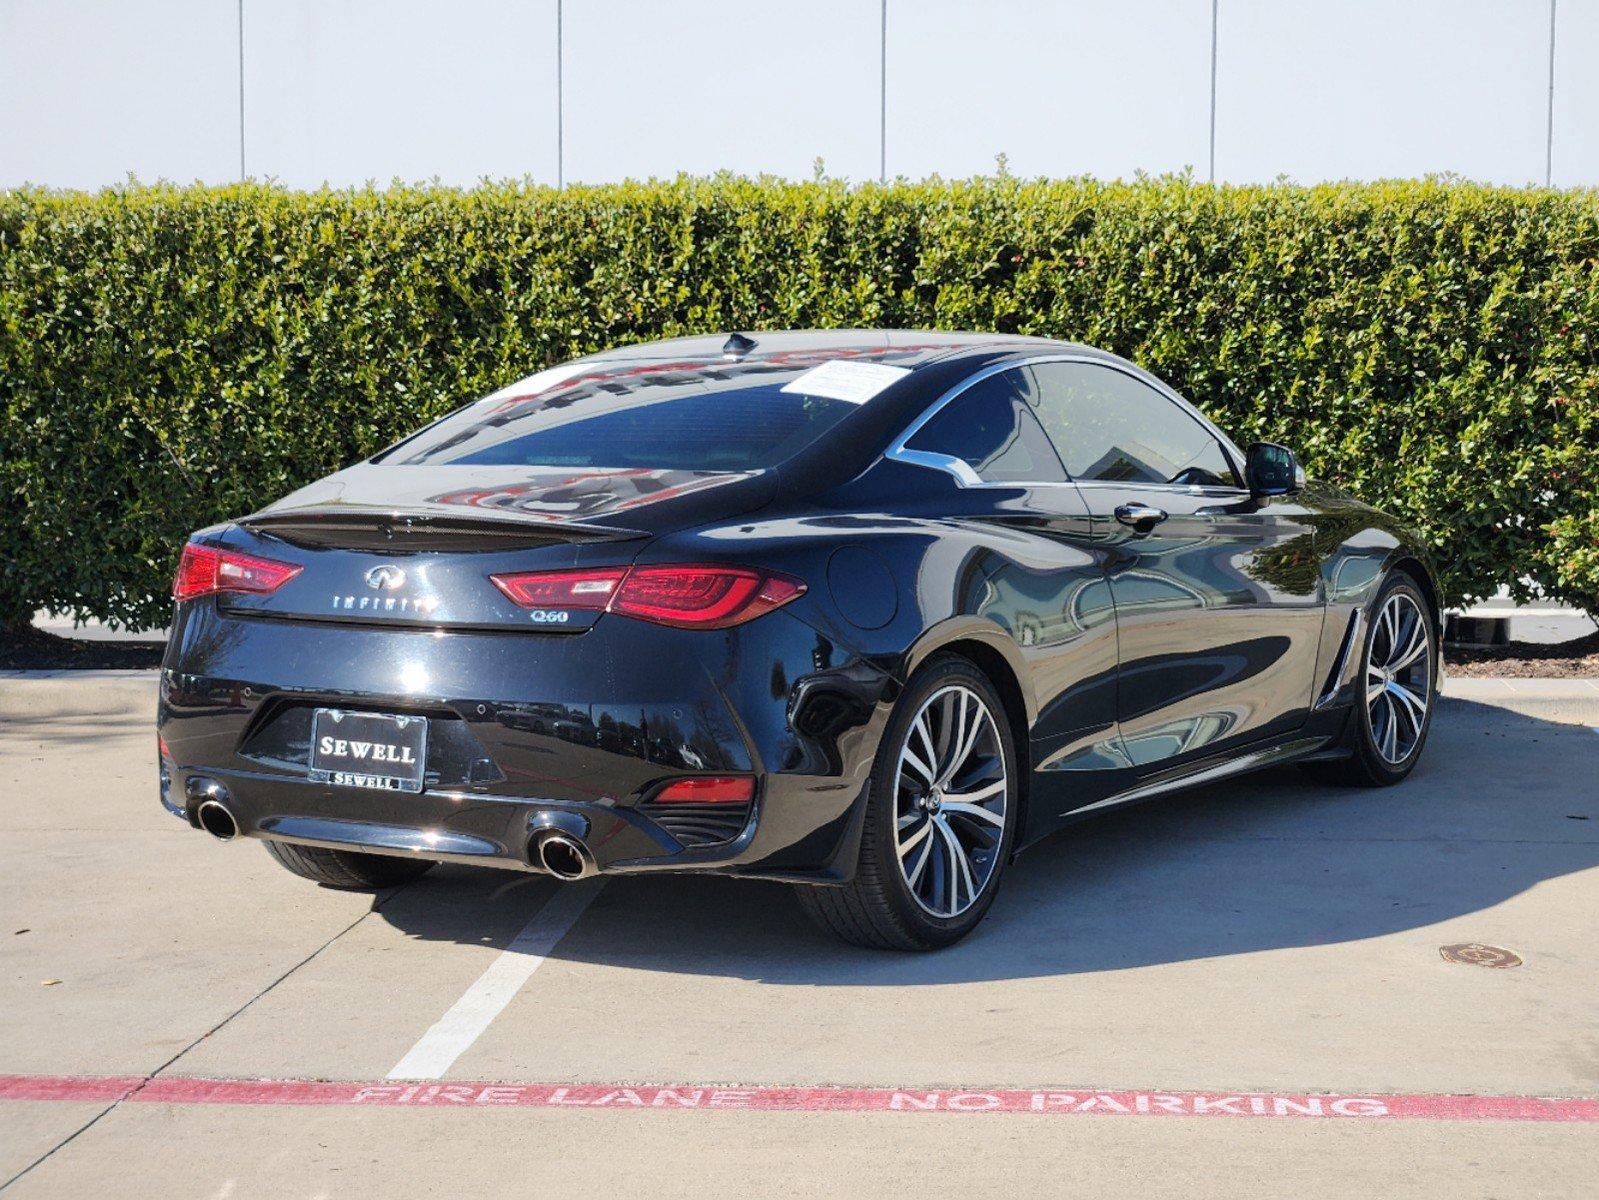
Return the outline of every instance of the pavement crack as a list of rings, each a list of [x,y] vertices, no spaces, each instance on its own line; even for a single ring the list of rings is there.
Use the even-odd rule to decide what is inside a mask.
[[[107,1105],[86,1122],[44,1153],[0,1184],[0,1192],[7,1191],[10,1187],[88,1130],[148,1082],[148,1077],[122,1097]]]
[[[290,977],[315,960],[360,924],[379,912],[393,898],[413,884],[407,882],[376,896],[368,909],[270,982],[223,1019],[189,1043],[152,1071],[139,1086],[116,1103],[121,1103],[139,1091],[152,1080],[165,1072],[199,1045],[210,1038],[252,1007]]]
[[[267,984],[234,1010],[140,1079],[136,1084],[51,1148],[0,1184],[0,1192],[5,1191],[79,1137],[116,1109],[136,1096],[154,1080],[172,1067],[192,1050],[224,1028],[294,974],[320,956],[342,938],[370,917],[380,912],[383,907],[412,884],[408,882],[375,896],[369,908]]]

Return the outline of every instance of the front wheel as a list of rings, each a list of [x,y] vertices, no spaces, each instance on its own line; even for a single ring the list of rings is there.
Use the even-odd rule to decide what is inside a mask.
[[[1396,571],[1385,581],[1374,602],[1361,651],[1359,687],[1347,734],[1347,758],[1309,765],[1318,776],[1332,782],[1356,786],[1386,786],[1400,782],[1416,767],[1428,734],[1436,696],[1438,652],[1436,629],[1427,614],[1427,602],[1409,575]]]
[[[884,735],[871,776],[860,854],[854,879],[844,886],[798,886],[802,906],[818,925],[849,943],[874,948],[910,950],[938,949],[961,939],[979,923],[991,904],[1011,850],[1017,818],[1017,789],[1014,742],[1004,708],[990,680],[968,660],[951,655],[937,657],[917,672],[897,704]]]

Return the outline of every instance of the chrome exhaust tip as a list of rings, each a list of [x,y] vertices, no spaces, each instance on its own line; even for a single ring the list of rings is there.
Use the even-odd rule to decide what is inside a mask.
[[[539,836],[536,845],[536,858],[544,870],[555,877],[564,881],[575,881],[597,874],[597,866],[592,854],[582,842],[562,832],[546,832]]]
[[[200,804],[196,811],[196,820],[201,828],[220,841],[231,841],[239,836],[239,828],[236,819],[228,808],[215,799],[207,799]]]

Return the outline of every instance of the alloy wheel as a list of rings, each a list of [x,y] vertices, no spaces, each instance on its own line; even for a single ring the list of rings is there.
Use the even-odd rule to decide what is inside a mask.
[[[1388,597],[1375,621],[1367,655],[1366,676],[1366,701],[1373,742],[1379,754],[1390,764],[1404,763],[1419,743],[1432,697],[1432,648],[1425,615],[1413,597],[1404,591],[1396,591]]]
[[[949,918],[962,914],[979,899],[996,869],[1007,820],[1008,778],[1002,740],[988,704],[976,691],[956,683],[934,692],[923,704],[909,727],[897,764],[895,783],[895,842],[901,874],[917,904],[936,917]]]

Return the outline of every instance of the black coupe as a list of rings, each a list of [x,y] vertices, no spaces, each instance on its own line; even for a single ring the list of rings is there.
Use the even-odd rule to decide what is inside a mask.
[[[182,553],[159,708],[161,799],[171,812],[221,838],[256,837],[291,871],[330,886],[391,886],[444,861],[540,871],[569,881],[599,872],[706,871],[790,881],[820,924],[856,944],[916,950],[953,943],[983,918],[1016,851],[1085,814],[1291,759],[1344,783],[1392,785],[1412,771],[1426,741],[1438,677],[1439,589],[1424,546],[1397,521],[1328,486],[1306,481],[1288,449],[1264,441],[1242,451],[1171,387],[1122,359],[1084,346],[1007,335],[825,331],[719,335],[627,347],[542,371],[252,515],[197,532]]]

